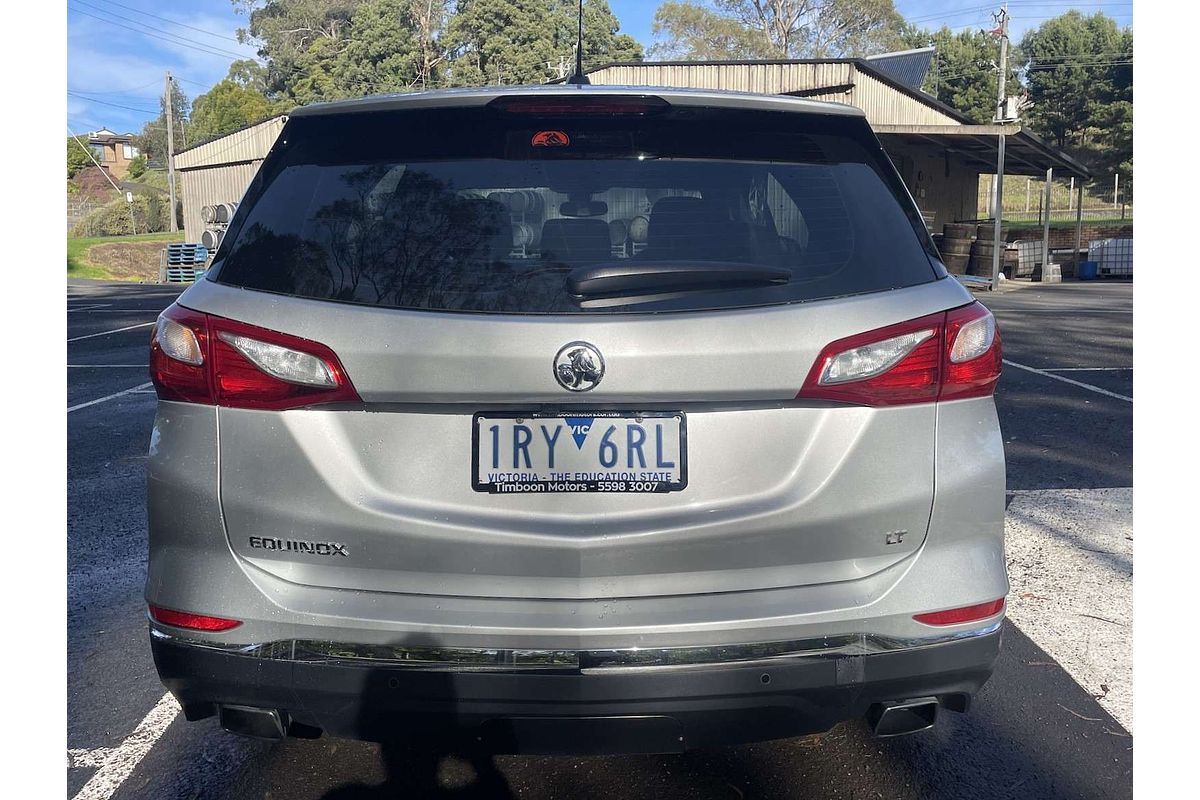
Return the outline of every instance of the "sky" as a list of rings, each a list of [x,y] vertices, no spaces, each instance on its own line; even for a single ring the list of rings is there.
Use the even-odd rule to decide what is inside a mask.
[[[236,32],[247,21],[225,0],[68,0],[67,126],[75,133],[107,128],[120,132],[139,132],[144,123],[157,116],[165,71],[170,70],[189,99],[203,93],[226,75],[232,59],[254,57],[254,47],[238,44]],[[1017,41],[1026,30],[1073,8],[1089,13],[1101,10],[1123,26],[1132,25],[1132,0],[1009,0],[1010,34]],[[910,21],[932,29],[946,25],[953,29],[990,27],[990,13],[999,3],[989,5],[981,0],[895,0],[896,9]],[[653,42],[652,21],[658,0],[608,0],[624,31],[648,46]]]

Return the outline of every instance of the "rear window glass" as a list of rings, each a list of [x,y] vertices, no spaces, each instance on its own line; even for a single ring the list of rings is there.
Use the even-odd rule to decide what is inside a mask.
[[[548,118],[473,109],[356,114],[292,119],[250,188],[210,272],[217,282],[307,298],[407,309],[509,313],[590,313],[709,309],[796,302],[905,287],[936,279],[923,235],[891,169],[859,119],[681,108],[643,117]]]

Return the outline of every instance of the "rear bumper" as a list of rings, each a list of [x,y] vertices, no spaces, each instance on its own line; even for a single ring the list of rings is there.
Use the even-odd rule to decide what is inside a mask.
[[[608,662],[596,667],[584,656],[575,665],[493,664],[477,667],[413,665],[395,661],[338,660],[332,651],[319,658],[289,646],[224,650],[180,639],[161,629],[151,629],[154,660],[163,683],[179,699],[189,720],[211,716],[222,705],[279,709],[296,733],[317,728],[335,736],[381,741],[399,738],[421,743],[465,739],[494,752],[553,753],[637,753],[668,752],[823,732],[841,721],[864,716],[874,704],[917,697],[936,697],[949,708],[961,711],[990,675],[1001,644],[998,621],[939,644],[859,652],[844,647],[828,652],[723,663],[710,661],[679,666],[628,666]]]

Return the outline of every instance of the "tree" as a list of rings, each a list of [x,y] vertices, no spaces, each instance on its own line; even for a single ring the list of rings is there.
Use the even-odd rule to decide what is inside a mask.
[[[893,0],[713,0],[703,5],[692,0],[662,3],[655,15],[653,29],[656,41],[652,51],[656,57],[703,59],[834,57],[864,55],[892,49],[899,41],[899,33],[903,20],[895,9]]]
[[[91,165],[92,162],[84,146],[80,144],[79,140],[72,136],[67,138],[67,179],[72,178],[83,169]]]
[[[1068,152],[1105,171],[1132,169],[1132,31],[1119,29],[1114,20],[1101,13],[1085,16],[1076,11],[1071,11],[1045,22],[1022,38],[1021,49],[1027,58],[1025,68],[1029,97],[1034,102],[1028,116],[1035,130]]]
[[[963,30],[956,33],[946,26],[935,32],[906,25],[900,34],[902,46],[914,48],[932,45],[936,48],[935,63],[928,73],[922,89],[979,123],[990,123],[995,117],[997,101],[997,62],[999,58],[999,44],[997,38],[978,30]],[[1019,67],[1023,60],[1020,51],[1010,45],[1007,86],[1012,94],[1019,92]]]
[[[412,11],[415,3],[410,0],[367,0],[354,12],[349,33],[335,60],[336,82],[339,93],[350,95],[409,90],[428,82],[428,75],[422,75],[422,60],[427,54],[422,48],[415,26]]]
[[[447,28],[447,48],[451,58],[447,75],[449,83],[461,86],[494,84],[541,83],[573,70],[577,37],[577,7],[574,0],[460,0]],[[606,0],[588,0],[584,7],[584,68],[612,61],[641,60],[642,48],[632,37],[619,33],[619,23]]]
[[[142,177],[148,169],[146,156],[140,153],[129,161],[127,168],[127,176],[135,180]]]
[[[238,32],[241,41],[257,41],[265,67],[235,61],[241,81],[260,84],[259,90],[270,100],[278,100],[289,105],[439,85],[438,69],[446,57],[439,41],[447,20],[449,0],[231,0],[238,11],[247,15],[250,24]]]
[[[655,40],[650,53],[656,58],[670,60],[729,60],[762,58],[774,55],[758,32],[743,25],[737,21],[690,2],[664,2],[656,11],[652,26],[652,34]]]
[[[248,26],[238,30],[238,37],[243,43],[254,41],[259,44],[258,55],[266,61],[266,87],[268,95],[296,105],[339,97],[334,75],[337,57],[349,34],[352,16],[365,0],[232,0],[235,9],[248,17]]]
[[[231,132],[271,116],[273,107],[260,92],[246,86],[240,85],[229,77],[218,83],[206,93],[197,97],[193,103],[189,134],[189,140],[193,143],[205,141]]]
[[[231,63],[226,79],[231,81],[239,86],[251,89],[265,96],[268,91],[268,71],[265,66],[251,59],[240,59]]]
[[[145,124],[142,133],[135,137],[135,144],[141,153],[147,156],[147,160],[156,164],[165,165],[167,158],[167,141],[166,106],[163,98],[159,98],[160,114],[153,120]],[[173,114],[174,151],[182,150],[187,144],[185,123],[188,117],[190,103],[187,97],[179,87],[177,82],[172,82],[171,95]]]

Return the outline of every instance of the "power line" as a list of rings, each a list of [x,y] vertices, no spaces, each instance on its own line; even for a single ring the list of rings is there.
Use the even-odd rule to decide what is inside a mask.
[[[166,35],[207,48],[218,49],[217,46],[199,42],[195,42],[173,31],[149,25],[145,21],[120,14],[84,0],[71,0],[76,3],[91,8],[109,16],[132,23],[146,29],[157,31]],[[221,38],[241,44],[237,40],[226,37]]]
[[[175,46],[187,47],[207,54],[230,58],[236,60],[244,60],[248,57],[244,54],[237,54],[202,45],[196,44],[168,32],[162,32],[167,35],[159,35],[83,11],[77,8],[72,8],[74,12],[138,34],[165,41]],[[399,87],[378,85],[363,81],[356,81],[350,87],[375,91],[400,91]],[[287,75],[297,74],[302,75],[309,74],[304,70],[298,67],[283,69],[276,65],[270,68]],[[187,81],[199,85],[204,85],[194,81]]]
[[[211,55],[240,59],[244,59],[245,55],[220,50],[217,48],[195,43],[171,33],[162,31],[163,35],[159,35],[143,29],[123,24],[76,8],[71,8],[74,13],[89,17],[148,37],[163,40],[177,47],[181,46]]]
[[[221,34],[202,28],[182,23],[172,19],[140,9],[118,3],[113,0],[108,0],[108,4],[149,17],[163,21],[173,25],[209,35],[213,37],[242,44],[236,37],[232,37]],[[82,0],[76,0],[76,2],[82,2]]]
[[[1114,61],[1105,61],[1053,64],[1049,64],[1042,66],[1030,66],[1023,68],[1029,71],[1048,71],[1065,67],[1080,67],[1087,68],[1132,65],[1133,60],[1118,60]],[[961,72],[940,76],[941,81],[977,77],[981,74],[987,74],[994,71],[993,66],[982,67],[977,71]]]
[[[84,100],[86,101],[114,107],[143,113],[158,114],[158,110],[139,108],[97,99],[69,90],[68,89],[67,94]]]
[[[85,92],[92,95],[111,96],[121,95],[130,96],[135,96],[134,93],[139,90],[157,84],[157,79],[148,83],[135,87],[123,90],[109,91],[95,91],[83,89],[76,89],[73,91]]]
[[[1050,8],[1063,8],[1067,10],[1076,10],[1099,9],[1109,7],[1116,7],[1129,8],[1131,4],[1115,2],[1090,5],[1080,8],[1077,0],[1034,0],[1024,3],[1019,0],[1009,0],[1009,5],[1019,9]],[[906,18],[906,22],[913,23],[935,21],[976,14],[982,17],[985,12],[989,12],[994,8],[994,4],[989,4],[933,14],[920,15]],[[1021,16],[1021,20],[1038,19],[1051,19],[1055,17],[1032,18]],[[1121,17],[1126,15],[1118,12]]]

